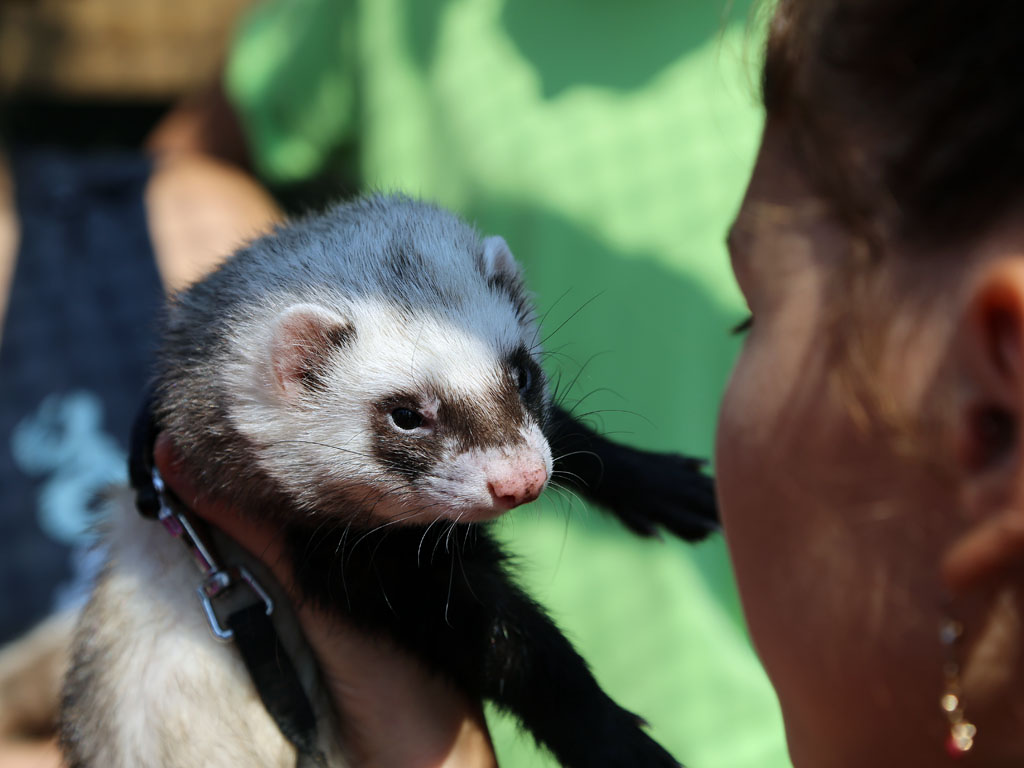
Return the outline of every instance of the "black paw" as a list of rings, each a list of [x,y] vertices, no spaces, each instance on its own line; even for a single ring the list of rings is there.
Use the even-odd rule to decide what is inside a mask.
[[[627,743],[610,746],[606,757],[592,765],[609,768],[682,768],[681,764],[652,738],[641,732]]]
[[[559,756],[563,766],[569,768],[682,768],[680,763],[641,728],[642,720],[634,715],[613,705],[613,709],[605,712],[606,717],[603,722],[599,715],[593,718],[594,727],[581,735],[583,739],[565,754]]]
[[[713,480],[702,471],[704,463],[699,460],[675,454],[664,454],[622,449],[614,472],[605,478],[599,493],[599,501],[618,517],[629,529],[642,536],[655,536],[661,527],[688,541],[699,541],[720,528]]]
[[[655,536],[661,527],[688,541],[697,541],[720,529],[713,480],[703,472],[704,462],[685,456],[639,450],[610,441],[576,420],[560,407],[552,410],[547,432],[555,456],[555,476],[581,491],[587,498],[614,513],[630,529],[642,536]]]

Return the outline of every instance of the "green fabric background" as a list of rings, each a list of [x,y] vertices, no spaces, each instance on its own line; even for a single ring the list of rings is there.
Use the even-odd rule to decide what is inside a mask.
[[[757,36],[750,32],[750,3],[737,2],[728,10],[709,0],[362,0],[283,0],[258,6],[238,32],[225,80],[244,119],[260,171],[272,181],[294,181],[355,158],[363,188],[401,191],[431,199],[462,213],[486,233],[501,233],[521,260],[545,321],[549,369],[564,399],[618,438],[641,446],[711,455],[715,414],[738,343],[727,332],[744,314],[722,242],[750,171],[762,120],[756,89]],[[517,554],[522,582],[551,612],[616,700],[649,719],[655,737],[693,768],[770,768],[789,765],[776,701],[747,641],[721,537],[693,549],[674,541],[640,541],[569,493],[557,492],[498,523],[499,533]],[[502,766],[553,765],[506,719],[489,712]]]

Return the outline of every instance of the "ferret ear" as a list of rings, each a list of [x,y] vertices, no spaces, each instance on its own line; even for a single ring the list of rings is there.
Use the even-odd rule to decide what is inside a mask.
[[[314,304],[299,304],[286,309],[276,321],[271,342],[271,366],[275,384],[286,399],[295,401],[304,393],[323,389],[323,378],[330,356],[334,351],[351,343],[355,336],[355,329],[349,322],[336,313]]]
[[[519,280],[521,276],[519,266],[515,260],[507,243],[501,236],[489,236],[484,241],[484,250],[482,259],[484,276],[489,280],[503,281],[508,280]]]

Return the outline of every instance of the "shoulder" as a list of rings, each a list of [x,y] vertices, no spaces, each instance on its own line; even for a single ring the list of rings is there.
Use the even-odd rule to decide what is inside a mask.
[[[204,275],[240,246],[271,229],[282,217],[281,211],[263,187],[241,169],[204,155],[191,153],[176,153],[156,158],[153,173],[146,189],[147,220],[159,271],[168,291],[180,290]]]

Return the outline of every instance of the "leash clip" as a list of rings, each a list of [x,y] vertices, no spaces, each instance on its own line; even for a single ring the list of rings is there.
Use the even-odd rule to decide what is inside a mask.
[[[247,585],[265,605],[265,615],[270,616],[273,612],[273,602],[271,598],[247,569],[242,566],[234,566],[229,568],[216,570],[210,573],[196,590],[211,630],[218,639],[229,642],[234,636],[234,631],[221,625],[213,606],[213,600],[240,584]]]
[[[246,585],[263,604],[267,616],[272,615],[274,606],[272,599],[255,577],[243,566],[220,567],[210,547],[186,514],[171,507],[167,500],[166,486],[158,469],[154,467],[151,473],[152,481],[159,503],[158,520],[173,537],[180,538],[189,547],[204,578],[196,590],[212,633],[220,641],[231,641],[235,631],[222,625],[214,609],[214,600],[226,595],[239,585]]]

